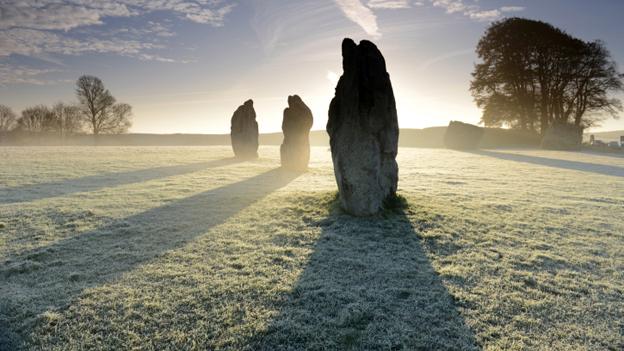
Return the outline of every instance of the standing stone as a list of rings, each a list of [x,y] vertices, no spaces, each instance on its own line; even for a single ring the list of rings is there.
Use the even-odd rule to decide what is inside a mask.
[[[343,209],[356,216],[366,216],[376,214],[383,208],[384,200],[396,193],[398,178],[398,166],[396,160],[399,132],[395,100],[391,83],[382,54],[374,44],[365,40],[356,45],[354,41],[347,38],[342,42],[343,72],[335,90],[335,96],[330,104],[327,131],[329,135],[335,175],[339,190],[339,197]]]
[[[281,163],[284,168],[295,170],[306,170],[308,166],[310,154],[309,132],[313,123],[313,117],[311,111],[298,95],[288,96],[288,107],[284,110],[282,128],[284,136],[283,142],[280,148]]]
[[[445,133],[444,140],[445,146],[450,149],[462,150],[478,149],[484,134],[484,129],[478,126],[457,121],[451,121]]]
[[[258,156],[257,150],[259,145],[258,138],[258,124],[256,121],[256,114],[253,105],[253,100],[248,100],[235,111],[231,120],[231,142],[235,156],[244,159],[257,158]]]
[[[576,125],[565,123],[553,123],[546,131],[543,137],[541,146],[543,149],[558,150],[571,151],[580,150],[582,146],[583,134],[583,128],[575,126]]]

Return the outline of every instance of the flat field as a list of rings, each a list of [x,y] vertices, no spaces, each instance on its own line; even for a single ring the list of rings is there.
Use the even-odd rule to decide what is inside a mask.
[[[624,346],[624,157],[531,150],[487,150],[470,153],[438,149],[399,149],[399,194],[408,202],[372,218],[354,218],[340,212],[328,148],[314,148],[309,172],[301,174],[280,171],[278,147],[261,147],[259,161],[243,162],[233,161],[229,147],[91,148],[0,148],[0,350],[194,350],[217,349],[248,350],[369,350],[622,350]]]

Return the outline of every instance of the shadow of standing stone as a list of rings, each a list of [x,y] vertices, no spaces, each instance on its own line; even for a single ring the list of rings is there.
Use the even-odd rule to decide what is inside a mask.
[[[244,159],[251,159],[259,157],[257,152],[259,144],[258,139],[258,124],[256,121],[256,114],[253,105],[253,100],[248,100],[235,111],[231,120],[231,141],[234,153],[236,157]]]
[[[284,168],[303,171],[307,169],[310,156],[310,151],[309,132],[313,123],[313,116],[311,111],[298,95],[288,97],[288,106],[284,111],[282,128],[284,136],[284,140],[280,148],[281,163]]]
[[[291,350],[480,350],[474,334],[460,313],[461,308],[434,269],[419,236],[420,229],[414,227],[406,211],[400,207],[385,212],[384,216],[368,218],[349,216],[334,208],[334,201],[316,197],[315,203],[331,208],[327,217],[310,225],[321,227],[321,233],[296,283],[279,297],[271,296],[266,308],[278,311],[264,330],[251,336],[243,345],[234,345],[233,349],[261,351]],[[430,226],[437,226],[438,217],[432,217],[420,223]],[[304,242],[298,240],[296,246]]]
[[[353,40],[346,38],[342,42],[343,73],[336,87],[335,96],[330,104],[327,131],[329,135],[335,175],[339,190],[341,206],[350,214],[358,216],[366,216],[376,214],[382,209],[384,200],[396,193],[398,178],[398,166],[396,162],[399,132],[395,100],[391,83],[383,55],[372,42],[364,40],[357,46]]]

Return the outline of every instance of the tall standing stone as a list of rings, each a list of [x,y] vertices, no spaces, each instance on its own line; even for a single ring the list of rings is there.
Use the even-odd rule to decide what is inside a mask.
[[[340,201],[343,208],[352,215],[363,216],[372,215],[380,211],[383,207],[384,200],[396,193],[398,178],[398,166],[396,160],[399,132],[395,100],[391,83],[382,54],[374,44],[365,40],[356,45],[354,41],[347,38],[342,42],[343,72],[335,90],[335,96],[330,104],[327,131],[329,135],[335,176],[338,184]]]
[[[231,123],[231,141],[234,153],[236,157],[246,159],[255,158],[259,157],[257,152],[259,144],[258,139],[258,124],[256,121],[256,114],[253,106],[253,102],[251,99],[246,101],[243,105],[239,106],[232,116]]]
[[[284,137],[283,143],[280,148],[281,163],[284,168],[295,170],[305,170],[308,166],[310,154],[309,132],[313,123],[313,116],[311,111],[298,95],[288,96],[288,107],[284,110],[282,126]]]

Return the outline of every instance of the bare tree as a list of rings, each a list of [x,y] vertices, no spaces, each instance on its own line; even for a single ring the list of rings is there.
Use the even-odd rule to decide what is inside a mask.
[[[110,118],[108,119],[104,129],[110,133],[117,134],[126,133],[131,126],[132,107],[128,104],[124,103],[119,103],[112,106],[110,114]]]
[[[62,137],[80,132],[83,126],[83,122],[81,112],[79,107],[74,105],[70,105],[60,102],[52,107],[51,112],[53,116],[53,120],[54,124],[53,129]]]
[[[4,105],[0,105],[0,132],[6,132],[10,131],[16,127],[17,121],[17,116],[12,109]]]
[[[37,132],[54,131],[54,116],[48,107],[44,105],[38,105],[36,106],[27,108],[22,111],[21,116],[18,120],[18,128],[21,130],[31,132]]]
[[[105,88],[103,83],[99,78],[92,76],[85,75],[78,78],[76,92],[84,118],[92,132],[95,135],[111,133],[123,133],[127,131],[131,125],[130,119],[131,109],[129,105],[125,104],[116,104],[116,100],[109,91]]]
[[[574,125],[590,128],[608,117],[618,118],[623,106],[621,100],[607,96],[609,92],[624,92],[624,75],[619,73],[617,65],[612,59],[610,54],[604,43],[600,41],[595,41],[586,44],[580,55],[580,62],[572,80],[572,87],[570,96],[567,100],[573,113]]]

